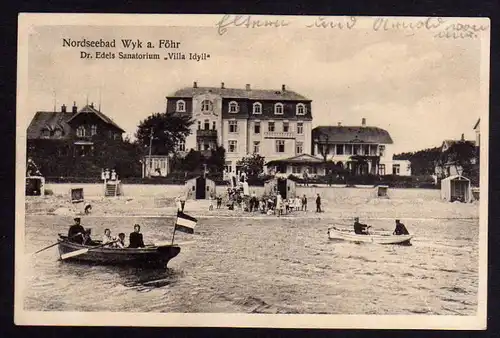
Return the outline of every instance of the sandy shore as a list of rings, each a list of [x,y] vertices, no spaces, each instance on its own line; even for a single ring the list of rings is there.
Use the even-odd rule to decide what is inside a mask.
[[[353,194],[349,196],[336,196],[328,199],[322,198],[322,213],[316,213],[313,196],[309,197],[308,212],[296,211],[283,217],[297,218],[320,219],[346,219],[357,216],[363,219],[392,219],[396,218],[409,219],[439,218],[446,219],[472,219],[479,218],[479,202],[467,203],[451,203],[438,199],[439,191],[433,191],[425,193],[419,198],[405,198],[403,190],[399,198],[382,199],[369,197]],[[107,198],[101,197],[87,198],[86,203],[92,204],[92,213],[88,216],[139,216],[170,217],[176,214],[175,202],[173,197],[126,196]],[[43,197],[27,197],[25,203],[26,215],[57,215],[70,217],[79,214],[83,214],[83,204],[72,205],[66,196],[45,196]],[[267,218],[273,219],[277,217],[254,213],[244,212],[240,210],[229,210],[224,205],[222,209],[209,211],[209,200],[187,200],[185,208],[185,212],[196,217],[244,217]]]

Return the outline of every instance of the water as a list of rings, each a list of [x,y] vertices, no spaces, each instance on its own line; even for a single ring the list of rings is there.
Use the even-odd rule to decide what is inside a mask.
[[[142,270],[104,266],[93,266],[59,261],[56,247],[33,256],[26,255],[29,276],[25,280],[26,285],[24,304],[26,310],[51,311],[192,312],[289,313],[475,315],[477,308],[478,276],[478,220],[418,220],[404,223],[415,236],[412,246],[387,246],[327,240],[327,228],[332,222],[313,218],[270,218],[200,218],[195,236],[176,232],[176,242],[194,241],[183,246],[180,254],[170,262],[167,270]],[[105,228],[110,228],[115,235],[120,232],[130,233],[135,222],[141,224],[145,242],[170,240],[173,222],[172,218],[86,217],[83,226],[91,227],[95,238],[99,238]],[[70,217],[50,216],[26,216],[26,252],[31,253],[54,242],[59,232],[65,233],[72,221]],[[392,229],[392,222],[379,220],[368,221],[375,228]]]

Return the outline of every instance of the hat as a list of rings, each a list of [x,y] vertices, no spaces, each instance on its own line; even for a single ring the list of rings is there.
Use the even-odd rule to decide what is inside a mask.
[[[396,219],[395,222],[400,222],[400,220],[398,219]]]
[[[76,217],[75,216],[74,221],[78,221],[76,220],[80,221],[82,219],[80,217]]]

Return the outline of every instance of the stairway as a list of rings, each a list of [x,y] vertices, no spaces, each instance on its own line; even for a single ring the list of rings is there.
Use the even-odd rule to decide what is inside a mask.
[[[112,197],[120,195],[119,187],[119,183],[106,183],[105,186],[105,197]]]

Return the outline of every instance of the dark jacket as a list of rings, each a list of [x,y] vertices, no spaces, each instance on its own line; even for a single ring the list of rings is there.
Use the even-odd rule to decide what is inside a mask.
[[[400,224],[396,224],[396,227],[393,233],[395,235],[408,235],[409,233],[404,224],[402,223],[398,223]]]
[[[68,240],[76,243],[83,244],[84,238],[85,230],[83,226],[79,224],[74,224],[69,228],[68,235]],[[83,234],[81,235],[75,236],[79,233]]]
[[[355,222],[354,225],[354,230],[356,234],[366,234],[366,232],[365,231],[368,226],[364,224],[357,222]]]
[[[321,200],[320,196],[317,196],[316,200],[316,204],[319,205],[321,205]]]
[[[143,240],[143,236],[141,233],[133,232],[134,233],[130,233],[129,240],[129,248],[140,248],[145,247]]]

